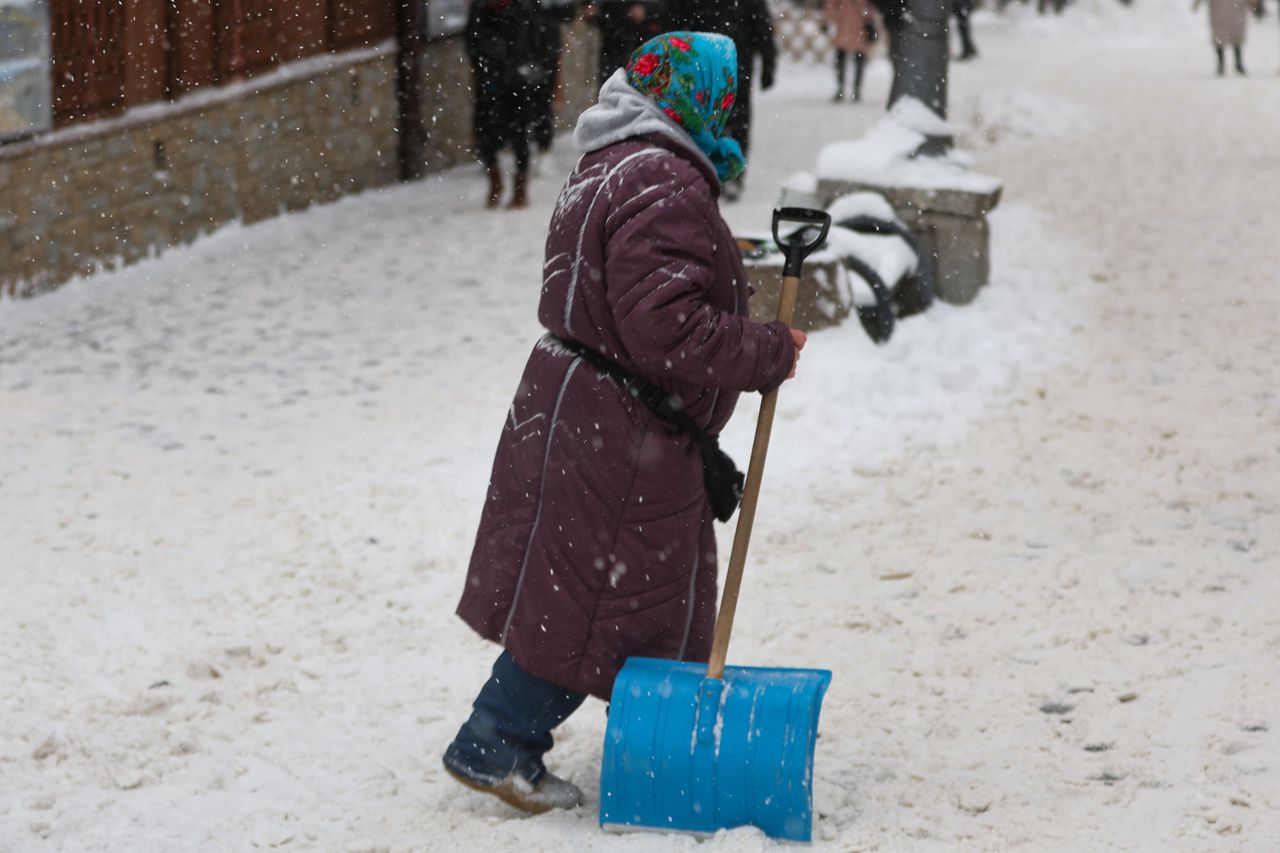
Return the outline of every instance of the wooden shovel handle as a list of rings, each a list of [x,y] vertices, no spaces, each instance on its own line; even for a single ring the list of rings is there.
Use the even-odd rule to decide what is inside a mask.
[[[708,666],[708,678],[717,680],[722,678],[737,605],[774,418],[778,393],[777,388],[763,396],[736,528]],[[777,318],[789,327],[792,323],[800,280],[797,276],[784,276]]]

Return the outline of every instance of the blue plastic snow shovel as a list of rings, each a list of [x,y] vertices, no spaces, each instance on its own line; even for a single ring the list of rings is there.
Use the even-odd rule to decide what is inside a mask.
[[[638,828],[706,833],[746,825],[756,826],[772,837],[801,841],[811,841],[813,761],[820,705],[832,674],[825,670],[744,667],[724,667],[776,406],[777,390],[763,397],[710,658],[709,665],[644,658],[630,658],[615,680],[606,731],[601,782],[600,824],[607,829]],[[800,207],[773,211],[773,235],[785,255],[784,278],[777,318],[788,324],[792,321],[803,260],[826,239],[831,219],[825,212]],[[798,222],[806,225],[784,240],[778,231],[782,222]]]

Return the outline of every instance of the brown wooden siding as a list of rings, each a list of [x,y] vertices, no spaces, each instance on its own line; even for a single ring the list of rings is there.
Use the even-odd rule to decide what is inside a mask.
[[[330,50],[341,50],[371,44],[391,36],[394,30],[393,0],[50,0],[52,39],[55,125],[104,117],[146,102],[178,98],[199,88],[254,76],[286,62]]]
[[[276,3],[272,0],[222,0],[216,3],[216,79],[221,82],[244,78],[267,70],[278,63]]]
[[[282,63],[318,53],[328,49],[328,9],[326,0],[317,0],[317,2],[281,2],[277,11],[278,29],[277,33],[279,58]]]
[[[215,81],[214,68],[214,7],[206,0],[168,0],[166,26],[169,38],[167,79],[169,98],[176,98]]]
[[[168,68],[166,42],[166,0],[129,0],[124,32],[126,51],[124,71],[124,104],[128,106],[163,99],[168,91]]]
[[[108,116],[124,108],[126,42],[124,36],[124,0],[98,0],[94,3],[75,0],[55,0],[50,5],[53,87],[53,109],[55,126],[60,126],[73,121]]]
[[[329,0],[330,42],[333,49],[342,49],[372,44],[392,35],[394,31],[393,0]]]

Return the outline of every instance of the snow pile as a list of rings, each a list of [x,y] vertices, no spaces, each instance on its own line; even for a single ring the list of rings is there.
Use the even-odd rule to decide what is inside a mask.
[[[1111,49],[1126,47],[1138,48],[1158,45],[1172,38],[1181,38],[1206,27],[1201,18],[1206,14],[1204,3],[1199,10],[1191,10],[1191,3],[1178,0],[1138,0],[1128,3],[1117,0],[1070,0],[1060,14],[1053,14],[1050,0],[1048,14],[1037,13],[1037,3],[1033,1],[1025,3],[1009,3],[1000,14],[980,9],[972,18],[979,35],[988,30],[1003,31],[1017,37],[1056,40],[1067,38],[1087,39]]]
[[[811,274],[821,277],[822,271],[813,268],[813,264],[836,263],[847,257],[856,257],[871,266],[890,288],[905,275],[915,270],[918,260],[913,250],[902,238],[894,235],[864,234],[834,224],[846,219],[863,215],[890,221],[900,221],[889,203],[877,193],[861,192],[844,195],[836,199],[828,209],[833,225],[823,246],[809,256]],[[836,300],[825,313],[830,317],[844,316],[851,305],[873,304],[875,300],[871,288],[841,265],[838,282],[830,283],[823,280],[824,290]],[[784,201],[788,204],[803,204],[804,198],[798,199],[785,193],[799,193],[812,184],[813,177],[799,172],[784,185]],[[781,251],[772,251],[762,257],[751,260],[755,266],[781,269],[786,256]],[[760,242],[764,248],[777,250],[770,234],[756,231],[739,234],[744,238]]]
[[[976,137],[989,144],[1050,141],[1075,134],[1089,132],[1092,127],[1087,110],[1072,101],[1050,95],[1038,94],[1021,87],[1005,91],[988,91],[969,98],[965,106],[956,112],[966,117],[967,128]]]
[[[806,172],[797,172],[787,177],[782,183],[777,206],[784,207],[799,207],[822,208],[816,175]]]
[[[1072,324],[1072,305],[1038,287],[1046,270],[1070,267],[1072,248],[1049,234],[1039,213],[1015,202],[992,213],[994,278],[973,305],[960,308],[937,302],[928,312],[901,321],[887,346],[876,347],[855,323],[813,334],[813,352],[822,352],[822,358],[804,362],[806,382],[781,395],[779,412],[785,423],[772,446],[770,461],[798,482],[826,483],[831,465],[871,470],[919,443],[937,444],[966,433],[968,421],[986,409],[986,397],[1022,374],[1043,370],[1065,358],[1070,346],[1065,330]],[[868,261],[891,286],[916,259],[899,238],[859,234],[834,228],[830,257],[849,251]],[[724,444],[738,458],[747,458],[755,419],[741,413],[730,422]],[[776,495],[775,499],[801,513],[810,511]],[[855,294],[858,302],[871,301],[869,291]],[[1037,246],[1035,256],[1024,253],[1023,246]],[[754,402],[748,395],[740,404],[744,409]],[[856,444],[850,445],[850,429],[857,434]],[[946,410],[947,418],[938,419],[938,410]]]
[[[1001,188],[998,179],[971,171],[969,158],[953,150],[940,157],[914,157],[928,135],[952,135],[951,127],[915,99],[902,97],[886,115],[858,140],[832,143],[823,148],[817,161],[817,174],[820,179],[853,182],[876,186],[991,193]]]
[[[437,764],[495,654],[452,616],[502,419],[525,357],[539,336],[536,315],[545,210],[514,216],[484,212],[477,175],[463,171],[248,227],[236,226],[123,271],[81,282],[0,312],[0,400],[9,452],[0,457],[6,610],[0,625],[0,696],[4,696],[0,836],[22,851],[46,842],[65,849],[244,849],[285,845],[323,849],[506,849],[518,838],[528,849],[665,851],[693,841],[653,835],[624,841],[599,834],[591,809],[528,822],[448,781]],[[1010,207],[997,227],[1000,277],[984,297],[964,311],[944,306],[904,324],[889,346],[877,349],[854,323],[813,335],[799,380],[782,395],[750,584],[765,578],[777,532],[840,523],[867,478],[921,447],[960,436],[1010,378],[1061,360],[1070,314],[1052,292],[1040,292],[1029,254],[1060,248],[1029,210]],[[741,662],[827,661],[822,647],[758,614],[760,591],[750,593],[734,655]],[[558,732],[554,766],[595,797],[605,714],[594,700]],[[740,461],[747,459],[754,399],[748,394],[725,442]],[[822,756],[816,784],[824,799],[842,792]],[[505,238],[474,252],[470,239],[502,222]],[[741,829],[716,842],[728,849],[765,843]],[[826,810],[824,833],[855,824]],[[798,623],[815,615],[789,605],[777,612]],[[555,197],[550,181],[534,187],[542,199]],[[824,745],[841,730],[826,722]]]
[[[0,626],[0,696],[4,696],[0,837],[20,851],[45,843],[66,849],[416,848],[437,849],[613,849],[664,851],[693,841],[659,836],[620,840],[601,835],[590,810],[526,821],[450,782],[439,770],[439,754],[460,723],[495,652],[451,615],[481,507],[493,448],[523,363],[541,333],[536,318],[547,209],[562,178],[533,182],[542,207],[521,215],[484,211],[480,175],[462,170],[251,226],[233,226],[164,256],[0,310],[0,404],[8,451],[0,457],[0,563],[7,596]],[[831,523],[874,473],[922,446],[961,435],[1010,377],[1060,360],[1068,313],[1030,270],[1030,257],[1057,246],[1029,212],[1012,207],[997,230],[998,284],[965,311],[944,307],[904,324],[889,346],[877,349],[854,323],[814,335],[799,380],[783,395],[749,585],[765,578],[778,532]],[[759,618],[760,591],[750,592],[733,655],[741,662],[825,661],[819,645]],[[558,732],[554,766],[594,799],[605,717],[593,701]],[[753,400],[748,394],[726,440],[740,462],[747,459]],[[816,785],[824,799],[844,790],[821,757]],[[742,829],[714,842],[728,849],[763,844],[757,833]],[[826,833],[857,825],[827,810]],[[573,156],[558,149],[549,159],[563,177]],[[803,622],[814,615],[787,605],[776,615]]]
[[[866,216],[894,222],[900,222],[891,204],[880,194],[868,192],[856,192],[842,195],[835,199],[827,209],[833,220],[837,222],[859,216]]]
[[[871,267],[888,287],[892,288],[905,276],[915,271],[919,259],[908,243],[899,236],[888,234],[861,233],[837,226],[832,228],[829,240],[833,253],[841,257],[856,257]],[[876,193],[863,192],[843,195],[832,202],[828,210],[835,224],[860,215],[893,222],[900,222],[889,202]],[[846,271],[854,305],[870,305],[875,303],[875,297],[870,287],[860,276]]]
[[[944,119],[918,99],[911,97],[903,97],[896,102],[888,112],[889,117],[898,125],[926,136],[954,136],[954,128]]]

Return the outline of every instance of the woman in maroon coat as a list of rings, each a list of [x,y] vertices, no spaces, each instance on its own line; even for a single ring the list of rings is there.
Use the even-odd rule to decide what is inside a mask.
[[[744,167],[740,147],[722,133],[734,100],[736,57],[733,42],[721,35],[678,33],[658,37],[642,46],[602,88],[599,103],[581,116],[574,138],[584,155],[559,196],[547,241],[539,316],[548,333],[535,345],[507,416],[458,614],[480,634],[505,648],[445,759],[446,769],[462,782],[532,812],[580,804],[581,791],[547,772],[541,757],[552,745],[551,731],[591,694],[607,700],[618,670],[631,655],[702,661],[709,655],[716,600],[716,547],[699,452],[690,436],[658,415],[600,367],[600,358],[670,394],[705,432],[718,435],[741,392],[772,390],[791,374],[805,336],[779,323],[758,324],[746,318],[748,291],[739,249],[716,205],[721,184]]]

